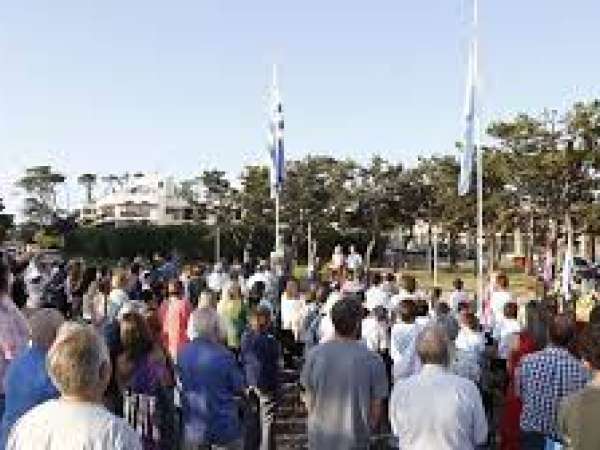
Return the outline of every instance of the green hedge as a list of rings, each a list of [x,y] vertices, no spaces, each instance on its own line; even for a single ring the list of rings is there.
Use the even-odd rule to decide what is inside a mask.
[[[97,260],[117,260],[123,258],[131,259],[137,256],[151,257],[157,253],[167,254],[176,251],[185,259],[199,259],[211,262],[214,258],[215,244],[215,232],[213,228],[202,225],[188,225],[186,226],[135,226],[116,228],[78,228],[66,235],[64,250],[68,256],[77,256]],[[249,248],[251,256],[255,258],[265,258],[269,256],[274,244],[274,230],[270,227],[254,227],[250,229],[241,225],[221,227],[221,256],[229,260],[242,257],[245,246]],[[330,227],[315,230],[313,235],[318,241],[318,255],[326,259],[330,256],[336,244],[341,244],[346,252],[352,243],[364,254],[370,239],[369,233],[363,232],[343,234]],[[299,262],[306,262],[306,236],[298,236],[296,249]],[[383,249],[381,241],[373,253],[375,259]]]
[[[186,258],[210,258],[213,253],[214,245],[210,230],[203,226],[133,226],[120,228],[79,228],[68,234],[65,240],[65,251],[68,255],[92,258],[104,258],[109,259],[130,258],[137,256],[143,256],[150,257],[157,253],[165,254],[175,250]]]

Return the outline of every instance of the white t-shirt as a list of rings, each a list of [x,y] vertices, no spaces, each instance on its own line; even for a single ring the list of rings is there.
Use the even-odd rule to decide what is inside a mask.
[[[281,329],[297,332],[301,315],[304,308],[304,301],[300,299],[288,299],[284,292],[281,299]]]
[[[381,286],[372,286],[367,290],[365,294],[366,300],[366,308],[370,311],[380,306],[389,309],[390,307],[390,297],[388,293],[384,291]]]
[[[351,253],[347,258],[347,265],[348,269],[352,270],[356,270],[358,269],[362,266],[363,262],[361,255],[357,253]]]
[[[457,312],[459,304],[464,303],[471,303],[468,295],[465,291],[461,291],[455,290],[450,294],[449,299],[449,305],[454,312]]]
[[[495,291],[491,293],[490,302],[492,314],[492,326],[495,327],[504,317],[504,308],[505,304],[512,302],[512,295],[507,291]]]
[[[416,341],[421,328],[418,324],[397,323],[392,327],[391,334],[391,340],[390,351],[391,357],[394,363],[393,370],[393,377],[394,381],[403,378],[407,378],[419,372],[421,367],[421,363],[416,351]]]
[[[509,358],[511,349],[511,340],[513,335],[521,332],[521,326],[518,320],[502,318],[496,325],[493,331],[493,337],[498,343],[498,358],[506,360]]]
[[[386,323],[378,320],[376,317],[370,316],[363,319],[361,329],[362,339],[367,346],[371,351],[378,352],[390,349],[389,348],[390,335],[388,327]]]
[[[58,399],[48,401],[32,409],[18,421],[9,437],[6,450],[118,450],[142,450],[142,445],[139,437],[136,433],[124,420],[113,415],[101,405],[70,402]]]

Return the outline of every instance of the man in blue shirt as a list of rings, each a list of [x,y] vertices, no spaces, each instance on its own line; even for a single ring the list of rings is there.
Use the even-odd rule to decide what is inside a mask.
[[[272,425],[274,421],[274,410],[276,393],[279,387],[279,373],[281,353],[279,344],[270,332],[271,312],[267,307],[260,307],[253,311],[250,317],[250,329],[243,334],[241,345],[241,356],[246,378],[246,383],[258,397],[260,405],[261,429],[261,450],[270,450],[274,448],[274,441]]]
[[[11,429],[21,416],[34,407],[50,399],[56,398],[60,395],[49,377],[46,366],[46,355],[56,336],[56,332],[64,320],[61,314],[56,309],[41,309],[34,314],[29,321],[31,330],[31,346],[12,362],[8,370],[5,381],[6,407],[0,430],[0,449],[4,449]]]
[[[183,405],[184,439],[186,448],[195,448],[207,446],[214,449],[242,449],[241,442],[242,433],[239,418],[239,408],[235,397],[244,393],[244,384],[242,375],[233,354],[219,342],[223,335],[217,313],[212,308],[200,308],[193,312],[190,321],[195,328],[194,333],[195,339],[184,347],[178,357],[177,364],[183,391]]]

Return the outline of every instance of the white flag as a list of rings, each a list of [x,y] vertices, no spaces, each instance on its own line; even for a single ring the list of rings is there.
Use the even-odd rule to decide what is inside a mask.
[[[469,193],[472,185],[473,164],[477,145],[478,129],[478,116],[477,105],[478,83],[478,56],[477,27],[477,0],[474,0],[474,13],[473,36],[469,51],[469,60],[467,82],[465,112],[465,126],[464,145],[462,153],[460,157],[460,175],[458,187],[458,191],[459,195],[463,196]]]

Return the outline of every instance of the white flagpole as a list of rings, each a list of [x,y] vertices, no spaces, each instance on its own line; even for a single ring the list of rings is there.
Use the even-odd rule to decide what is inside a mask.
[[[476,102],[474,122],[476,129],[475,134],[477,138],[476,147],[477,173],[477,227],[478,249],[478,278],[477,282],[478,302],[478,311],[480,318],[483,314],[484,278],[484,257],[483,252],[484,242],[483,219],[483,151],[481,143],[481,134],[479,116],[480,112],[478,99],[477,97]],[[479,94],[479,66],[478,49],[479,17],[478,0],[473,0],[473,46],[472,50],[474,81],[476,87],[476,94]]]

